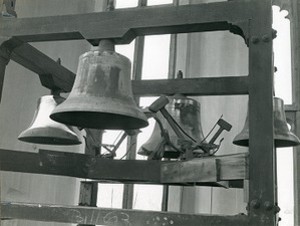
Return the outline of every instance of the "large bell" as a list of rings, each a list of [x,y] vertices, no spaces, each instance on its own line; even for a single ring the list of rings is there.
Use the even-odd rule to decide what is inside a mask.
[[[124,130],[131,129],[136,129],[147,126],[148,122],[146,117],[138,107],[134,101],[131,88],[130,71],[131,64],[129,59],[115,52],[113,43],[109,40],[101,40],[98,49],[89,51],[80,56],[76,78],[71,92],[66,101],[57,107],[50,116],[53,120],[67,124],[85,128],[112,129],[120,129]]]
[[[25,142],[36,143],[40,144],[61,145],[73,145],[81,143],[76,134],[72,129],[65,125],[54,121],[49,118],[50,114],[56,106],[64,100],[61,96],[46,95],[38,99],[38,105],[34,115],[34,117],[28,129],[24,131],[19,135],[18,139]]]
[[[284,104],[282,99],[275,97],[273,99],[273,103],[274,125],[274,135],[275,147],[286,147],[295,146],[300,144],[300,141],[298,137],[293,133],[290,130],[287,123],[284,108]],[[234,138],[233,143],[240,146],[249,146],[249,129],[248,114],[246,120],[243,130]]]
[[[175,120],[184,130],[188,134],[192,137],[199,142],[204,141],[204,137],[201,124],[200,117],[200,103],[190,98],[180,95],[176,95],[170,98],[170,102],[165,106],[166,109]],[[180,146],[179,144],[180,140],[166,120],[166,119],[161,116],[161,114],[157,113],[157,116],[162,125],[156,122],[152,133],[148,141],[139,148],[138,154],[147,156],[151,156],[155,153],[164,153],[161,157],[168,158],[178,158],[180,154]],[[168,138],[162,136],[162,126],[168,133]]]

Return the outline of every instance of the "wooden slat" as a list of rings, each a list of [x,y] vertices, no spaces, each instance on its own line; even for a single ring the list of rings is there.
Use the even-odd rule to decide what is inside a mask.
[[[69,15],[34,18],[26,18],[10,20],[0,20],[0,33],[8,37],[17,37],[23,41],[27,42],[40,41],[47,41],[80,39],[84,38],[91,41],[110,38],[114,38],[118,43],[130,43],[136,36],[145,35],[179,33],[219,30],[228,30],[230,27],[230,23],[246,21],[252,18],[254,12],[252,2],[244,1],[236,2],[219,2],[215,3],[177,6],[161,6],[125,9],[108,12],[91,13],[78,15]]]
[[[115,160],[107,159],[81,154],[42,150],[39,154],[5,150],[0,150],[0,170],[5,171],[66,176],[81,178],[87,178],[97,180],[102,180],[113,181],[123,183],[141,183],[185,185],[189,185],[188,183],[195,185],[219,185],[212,183],[228,180],[240,180],[247,179],[246,160],[247,156],[224,156],[196,159],[189,161],[182,162],[130,160]],[[212,172],[212,168],[217,169]],[[232,159],[229,162],[228,158]],[[177,173],[174,175],[174,170]]]
[[[171,95],[176,93],[180,93],[191,96],[200,95],[235,95],[248,94],[248,76],[231,76],[226,77],[203,77],[199,78],[177,79],[148,80],[136,81],[132,81],[132,87],[134,95],[141,96],[158,96],[162,94]]]
[[[178,183],[179,181],[189,183],[187,182],[199,181],[216,182],[218,179],[217,163],[216,163],[215,159],[205,159],[205,161],[200,161],[197,159],[188,161],[180,162],[176,162],[168,164],[163,165],[162,168],[161,175],[162,173],[162,182],[168,183],[172,182],[174,183]]]
[[[221,159],[217,159],[218,166],[220,170],[219,173],[219,179],[226,181],[236,180],[236,178],[242,178],[249,179],[248,164],[248,156],[247,152],[242,154],[226,155]]]
[[[187,161],[177,162],[171,162],[167,164],[162,164],[161,177],[161,181],[164,183],[176,183],[183,182],[181,183],[204,182],[214,182],[230,180],[242,179],[247,179],[247,165],[246,154],[236,154],[232,155],[219,156],[212,157],[195,159]]]
[[[49,205],[18,203],[5,203],[1,202],[2,212],[1,218],[9,218],[30,220],[43,221],[59,222],[79,224],[111,225],[138,226],[151,226],[155,225],[168,226],[193,226],[197,225],[201,226],[234,226],[232,225],[244,226],[248,225],[248,218],[244,215],[225,216],[215,215],[203,215],[187,214],[167,212],[160,212],[136,210],[114,209],[89,207]]]

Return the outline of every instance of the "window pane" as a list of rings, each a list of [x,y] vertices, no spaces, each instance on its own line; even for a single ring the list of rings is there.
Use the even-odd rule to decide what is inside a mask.
[[[98,207],[107,208],[122,208],[123,190],[123,184],[99,184],[98,187],[98,196],[97,205]]]
[[[278,148],[277,151],[277,167],[278,189],[278,203],[281,210],[279,213],[279,216],[282,220],[279,222],[279,226],[294,226],[294,189],[293,183],[294,185],[293,174],[294,176],[293,169],[293,148]]]
[[[136,7],[138,4],[138,0],[133,0],[127,1],[121,0],[117,0],[115,6],[115,8],[121,9],[119,8],[125,8]]]
[[[162,191],[163,187],[162,186],[154,185],[135,185],[134,188],[134,192],[133,209],[150,210],[156,211],[160,211],[161,210],[162,200]]]
[[[291,52],[290,29],[290,21],[284,17],[287,15],[287,11],[284,10],[279,12],[280,8],[274,5],[273,10],[273,27],[277,32],[277,37],[273,40],[274,56],[274,64],[277,69],[277,71],[274,76],[275,88],[275,96],[282,98],[286,104],[292,104],[292,98],[291,65]]]
[[[147,3],[148,6],[155,5],[170,4],[174,1],[172,0],[148,0]]]
[[[167,78],[168,76],[169,53],[170,43],[170,35],[157,35],[153,36],[145,36],[144,55],[143,63],[142,78],[145,79],[160,79]]]
[[[277,32],[277,37],[273,40],[274,56],[274,64],[277,69],[277,71],[274,76],[275,88],[275,96],[282,98],[285,104],[292,104],[292,81],[291,60],[290,21],[286,17],[288,12],[284,10],[281,12],[279,7],[273,5],[273,27]],[[277,164],[278,204],[281,209],[278,216],[282,219],[279,223],[280,226],[290,226],[294,225],[294,201],[293,160],[293,148],[278,148],[276,152],[277,154]]]

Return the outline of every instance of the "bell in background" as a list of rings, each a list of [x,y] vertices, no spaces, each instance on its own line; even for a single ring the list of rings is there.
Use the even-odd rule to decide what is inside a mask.
[[[295,146],[300,144],[300,141],[298,137],[293,133],[289,130],[288,125],[286,119],[284,108],[284,104],[282,99],[275,97],[273,99],[273,103],[274,125],[274,133],[275,147],[286,147]],[[243,130],[234,138],[233,143],[240,146],[249,146],[249,129],[248,114],[246,120]]]
[[[54,110],[50,117],[54,120],[59,122],[84,128],[111,129],[122,129],[122,130],[143,128],[148,125],[147,119],[143,112],[137,106],[133,98],[130,75],[131,69],[131,64],[129,59],[119,54],[114,51],[114,44],[109,40],[101,40],[97,49],[89,51],[80,56],[79,61],[76,78],[71,92],[68,98]]]
[[[49,118],[50,114],[57,105],[63,102],[64,98],[59,96],[47,95],[40,98],[39,97],[37,109],[35,113],[34,117],[29,128],[24,131],[19,135],[18,139],[25,142],[35,143],[39,144],[60,145],[73,145],[81,143],[76,134],[72,129],[65,125],[54,121]]]
[[[170,101],[165,107],[166,109],[179,125],[192,137],[199,142],[204,141],[204,137],[201,124],[200,118],[200,103],[194,100],[195,99],[188,98],[182,95],[177,95],[170,97]],[[180,148],[178,144],[179,139],[165,118],[164,119],[159,112],[158,118],[162,123],[160,126],[156,121],[155,124],[154,129],[148,141],[139,148],[138,154],[146,156],[150,156],[156,153],[163,153],[163,158],[178,158],[180,154]],[[161,132],[162,131],[160,127],[163,127],[168,133],[168,138],[170,142],[168,142]]]

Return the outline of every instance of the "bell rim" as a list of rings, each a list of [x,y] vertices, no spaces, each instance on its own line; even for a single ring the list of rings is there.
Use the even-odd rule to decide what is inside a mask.
[[[117,102],[112,98],[101,98],[86,96],[81,96],[77,97],[73,97],[69,98],[64,102],[55,108],[50,115],[50,118],[55,121],[69,125],[85,128],[106,129],[136,129],[143,128],[149,125],[146,115],[136,105],[133,99],[127,99]],[[118,120],[128,120],[128,123],[122,122],[120,126],[114,125],[115,121],[110,122],[114,126],[107,126],[109,119]],[[79,121],[89,121],[87,120],[94,121],[89,123],[87,122],[83,124],[79,123]],[[100,125],[105,123],[105,126]]]
[[[27,129],[20,133],[19,137],[18,135],[18,140],[25,142],[32,143],[50,145],[78,145],[82,143],[74,132],[70,131],[67,132],[57,128],[49,127],[37,127],[35,128],[31,128]],[[49,132],[50,129],[54,135],[50,137]]]
[[[279,148],[296,146],[300,145],[300,141],[296,135],[289,131],[288,133],[288,137],[285,133],[284,135],[279,134],[275,134],[274,137],[274,147]],[[232,143],[236,145],[245,147],[249,147],[249,137],[238,137],[234,139]],[[287,139],[288,138],[290,139]]]
[[[51,119],[61,123],[82,128],[106,129],[122,129],[122,130],[143,128],[149,125],[148,121],[141,118],[130,116],[123,114],[115,114],[107,112],[88,111],[76,110],[70,110],[66,111],[58,111],[51,114],[50,117]],[[119,122],[125,120],[129,122],[125,124],[134,124],[131,126],[124,126],[124,124],[119,125],[115,125],[107,126],[106,121],[107,123],[109,117],[114,120]],[[78,121],[84,121],[88,119],[93,119],[88,123],[78,123]]]

